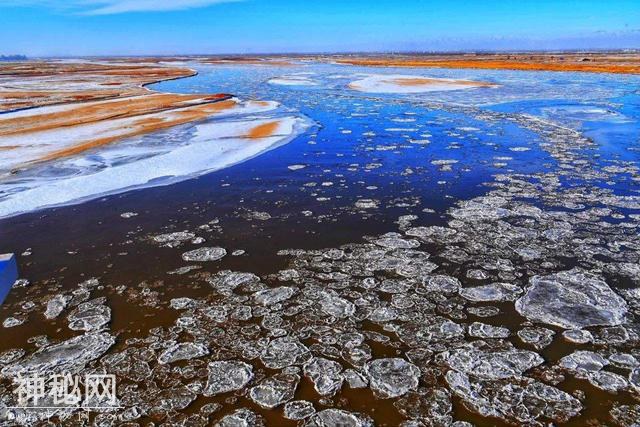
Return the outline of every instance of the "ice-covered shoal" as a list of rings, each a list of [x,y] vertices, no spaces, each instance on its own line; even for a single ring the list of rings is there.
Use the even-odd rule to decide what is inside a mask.
[[[482,82],[477,82],[465,80],[434,78],[416,75],[394,75],[372,74],[350,83],[349,88],[357,91],[371,93],[408,94],[460,90],[471,89],[475,89],[492,85]]]
[[[127,150],[137,150],[133,147],[124,148],[111,153],[114,161],[111,165],[93,172],[59,179],[38,178],[31,188],[11,194],[0,200],[0,217],[7,217],[48,207],[79,203],[107,195],[114,194],[135,189],[168,185],[228,167],[250,159],[287,143],[303,132],[310,125],[307,120],[299,117],[289,116],[276,119],[248,119],[233,121],[202,123],[195,126],[195,136],[187,143],[150,157],[142,157],[130,163],[114,164],[116,158],[130,155]],[[272,135],[264,138],[252,139],[242,137],[258,126],[274,122],[278,122],[277,128]]]

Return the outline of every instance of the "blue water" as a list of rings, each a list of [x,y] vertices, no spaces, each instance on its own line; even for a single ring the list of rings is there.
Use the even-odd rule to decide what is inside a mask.
[[[69,207],[62,207],[4,220],[5,250],[14,252],[31,246],[35,218],[43,230],[64,223],[78,227],[62,227],[65,233],[82,238],[110,242],[112,232],[94,231],[95,223],[109,223],[116,234],[122,211],[143,212],[138,218],[146,224],[146,230],[159,230],[169,221],[176,224],[199,224],[216,217],[224,221],[231,236],[247,248],[254,244],[261,252],[266,238],[275,249],[308,245],[320,247],[356,241],[366,234],[397,230],[395,222],[400,215],[415,214],[421,223],[441,224],[450,219],[445,212],[456,203],[488,192],[499,174],[556,172],[560,163],[542,145],[545,138],[519,121],[523,117],[537,117],[550,123],[574,129],[597,143],[586,156],[601,167],[616,159],[637,163],[640,155],[640,77],[602,74],[474,70],[368,68],[325,64],[304,64],[290,67],[188,64],[199,71],[198,76],[151,85],[151,89],[184,93],[230,93],[242,99],[275,100],[296,114],[303,114],[316,124],[289,144],[229,168],[168,186],[135,190]],[[365,75],[374,73],[469,79],[496,83],[500,87],[408,95],[363,93],[347,89],[347,84]],[[638,182],[622,172],[614,182],[602,180],[593,184],[613,189],[618,194],[638,194]],[[270,79],[295,74],[315,81],[317,86],[284,86],[267,83]],[[273,219],[248,229],[241,217],[251,211],[269,212]],[[171,131],[144,138],[174,138],[181,133]],[[361,200],[373,200],[375,208],[358,208]],[[457,161],[444,171],[437,161]],[[581,184],[560,178],[566,187]],[[290,170],[290,165],[306,165],[304,169]]]
[[[152,89],[185,93],[231,93],[241,98],[275,100],[309,117],[318,124],[318,130],[252,163],[269,171],[263,179],[278,179],[308,200],[318,197],[328,197],[332,207],[353,205],[354,200],[363,197],[381,199],[388,204],[401,197],[420,199],[420,207],[429,208],[448,205],[451,200],[470,197],[481,192],[493,175],[508,172],[524,173],[541,172],[557,167],[556,160],[539,146],[540,136],[510,120],[482,120],[477,117],[485,110],[515,116],[528,115],[577,130],[597,143],[598,163],[605,164],[609,159],[638,160],[637,144],[640,133],[640,77],[603,74],[472,70],[367,68],[337,65],[316,64],[290,67],[226,66],[195,66],[200,73],[196,77],[157,84]],[[372,73],[416,75],[432,77],[459,78],[497,83],[499,87],[407,95],[397,94],[379,95],[348,90],[347,85],[359,76]],[[270,78],[299,74],[316,82],[317,86],[287,86],[268,84]],[[312,191],[304,191],[299,187],[307,181],[333,181],[331,187],[314,187]],[[449,171],[440,171],[434,160],[456,160]],[[310,167],[292,173],[286,169],[286,164],[307,163]],[[616,187],[618,191],[633,193],[636,189],[628,184]],[[379,162],[380,168],[363,172],[363,165]],[[415,140],[429,140],[427,145],[413,144]],[[526,147],[529,151],[512,151],[517,147]],[[364,189],[372,185],[379,188],[374,191]]]

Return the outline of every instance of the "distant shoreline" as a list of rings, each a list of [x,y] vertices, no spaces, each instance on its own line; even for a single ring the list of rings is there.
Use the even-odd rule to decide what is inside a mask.
[[[244,53],[238,52],[216,53],[209,53],[203,52],[186,54],[177,52],[161,54],[151,52],[143,54],[118,54],[78,55],[39,55],[24,57],[29,60],[46,59],[87,59],[146,58],[155,58],[163,60],[178,58],[190,60],[201,58],[260,58],[269,57],[280,58],[284,57],[291,58],[312,58],[320,56],[356,56],[360,57],[393,56],[443,56],[476,55],[480,56],[489,55],[562,55],[579,54],[586,55],[619,54],[640,55],[640,49],[631,49],[627,48],[617,49],[612,48],[604,49],[570,49],[558,50],[552,49],[530,50],[469,50],[431,51],[427,50],[419,51],[413,50],[381,51],[326,51],[304,52],[270,52]]]
[[[480,69],[536,71],[581,72],[626,74],[640,74],[640,50],[626,50],[567,51],[467,52],[421,53],[417,52],[399,53],[329,53],[307,54],[225,54],[203,55],[99,56],[85,57],[92,60],[114,60],[125,63],[143,62],[152,64],[195,61],[206,64],[221,65],[262,65],[285,66],[293,65],[292,61],[309,61],[373,67],[429,68]]]
[[[430,68],[481,69],[533,71],[584,72],[601,73],[628,74],[640,74],[640,53],[571,53],[523,54],[469,54],[447,55],[414,55],[342,56],[332,60],[340,64],[379,67]]]

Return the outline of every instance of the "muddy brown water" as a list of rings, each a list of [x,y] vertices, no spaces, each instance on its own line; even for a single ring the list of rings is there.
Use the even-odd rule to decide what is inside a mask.
[[[118,342],[110,351],[117,351],[126,338],[145,336],[152,327],[170,327],[177,317],[176,311],[164,308],[171,298],[182,297],[206,298],[210,293],[208,285],[198,278],[204,271],[213,273],[225,269],[248,271],[263,276],[287,267],[288,258],[275,255],[278,250],[288,248],[316,249],[361,241],[362,234],[377,234],[397,229],[395,212],[389,212],[372,220],[353,215],[344,217],[340,223],[319,223],[314,219],[251,221],[232,217],[233,209],[212,203],[198,204],[166,200],[166,194],[189,192],[193,185],[204,185],[198,180],[166,188],[138,191],[80,205],[50,210],[1,221],[0,251],[21,253],[30,248],[31,255],[19,257],[20,276],[30,280],[30,286],[13,290],[0,311],[0,317],[6,318],[25,302],[41,300],[61,289],[74,289],[77,283],[97,276],[104,287],[93,292],[91,297],[106,296],[112,311],[111,330],[117,334]],[[210,243],[230,249],[243,248],[248,254],[238,257],[228,256],[216,263],[202,263],[202,269],[182,276],[166,273],[186,264],[179,257],[190,245],[175,249],[161,247],[149,241],[149,236],[169,231],[190,230],[214,217],[221,218],[222,233],[201,233]],[[64,340],[77,334],[67,328],[64,316],[47,322],[40,311],[30,312],[29,321],[17,327],[3,329],[0,351],[15,348],[31,349],[30,337],[45,335],[55,340]],[[367,414],[380,426],[397,426],[404,420],[390,400],[376,399],[370,389],[351,389],[345,387],[332,401],[334,406]],[[603,425],[609,402],[634,403],[634,399],[625,392],[615,396],[596,389],[587,382],[568,378],[558,386],[565,391],[583,390],[586,394],[585,408],[580,415],[569,422],[567,426]],[[281,409],[263,410],[244,395],[237,398],[224,395],[216,398],[200,397],[183,412],[196,413],[206,403],[217,402],[224,406],[212,419],[217,419],[241,407],[247,407],[262,415],[269,426],[295,426],[296,422],[284,419]],[[115,287],[138,288],[142,282],[158,293],[163,305],[154,307],[130,303],[125,294],[115,293]],[[512,304],[497,304],[502,310],[501,315],[488,319],[468,318],[516,329],[525,320],[515,312]],[[471,412],[453,396],[454,418],[471,422],[479,426],[509,425],[500,420],[485,418]],[[553,344],[541,352],[545,359],[555,361],[575,349],[556,336]],[[320,398],[307,378],[303,377],[296,393],[296,399],[306,399],[317,403]],[[374,357],[402,356],[404,348],[393,348],[374,342],[372,348]],[[138,212],[138,216],[128,219],[121,218],[120,213],[130,210]],[[378,325],[366,324],[365,328],[384,333]],[[163,422],[148,416],[144,421]],[[141,208],[150,202],[152,207]]]

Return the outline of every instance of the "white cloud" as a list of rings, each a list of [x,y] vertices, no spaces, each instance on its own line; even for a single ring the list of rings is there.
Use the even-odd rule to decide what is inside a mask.
[[[70,0],[62,2],[55,0],[10,0],[0,3],[0,7],[5,6],[24,6],[33,7],[35,6],[53,8],[77,13],[87,15],[103,15],[133,12],[158,12],[180,10],[205,7],[216,4],[244,1],[245,0]]]
[[[97,15],[113,14],[131,12],[156,11],[162,11],[181,10],[208,6],[214,4],[234,2],[240,0],[97,0],[85,2],[95,4],[95,7],[85,12],[86,14]]]

